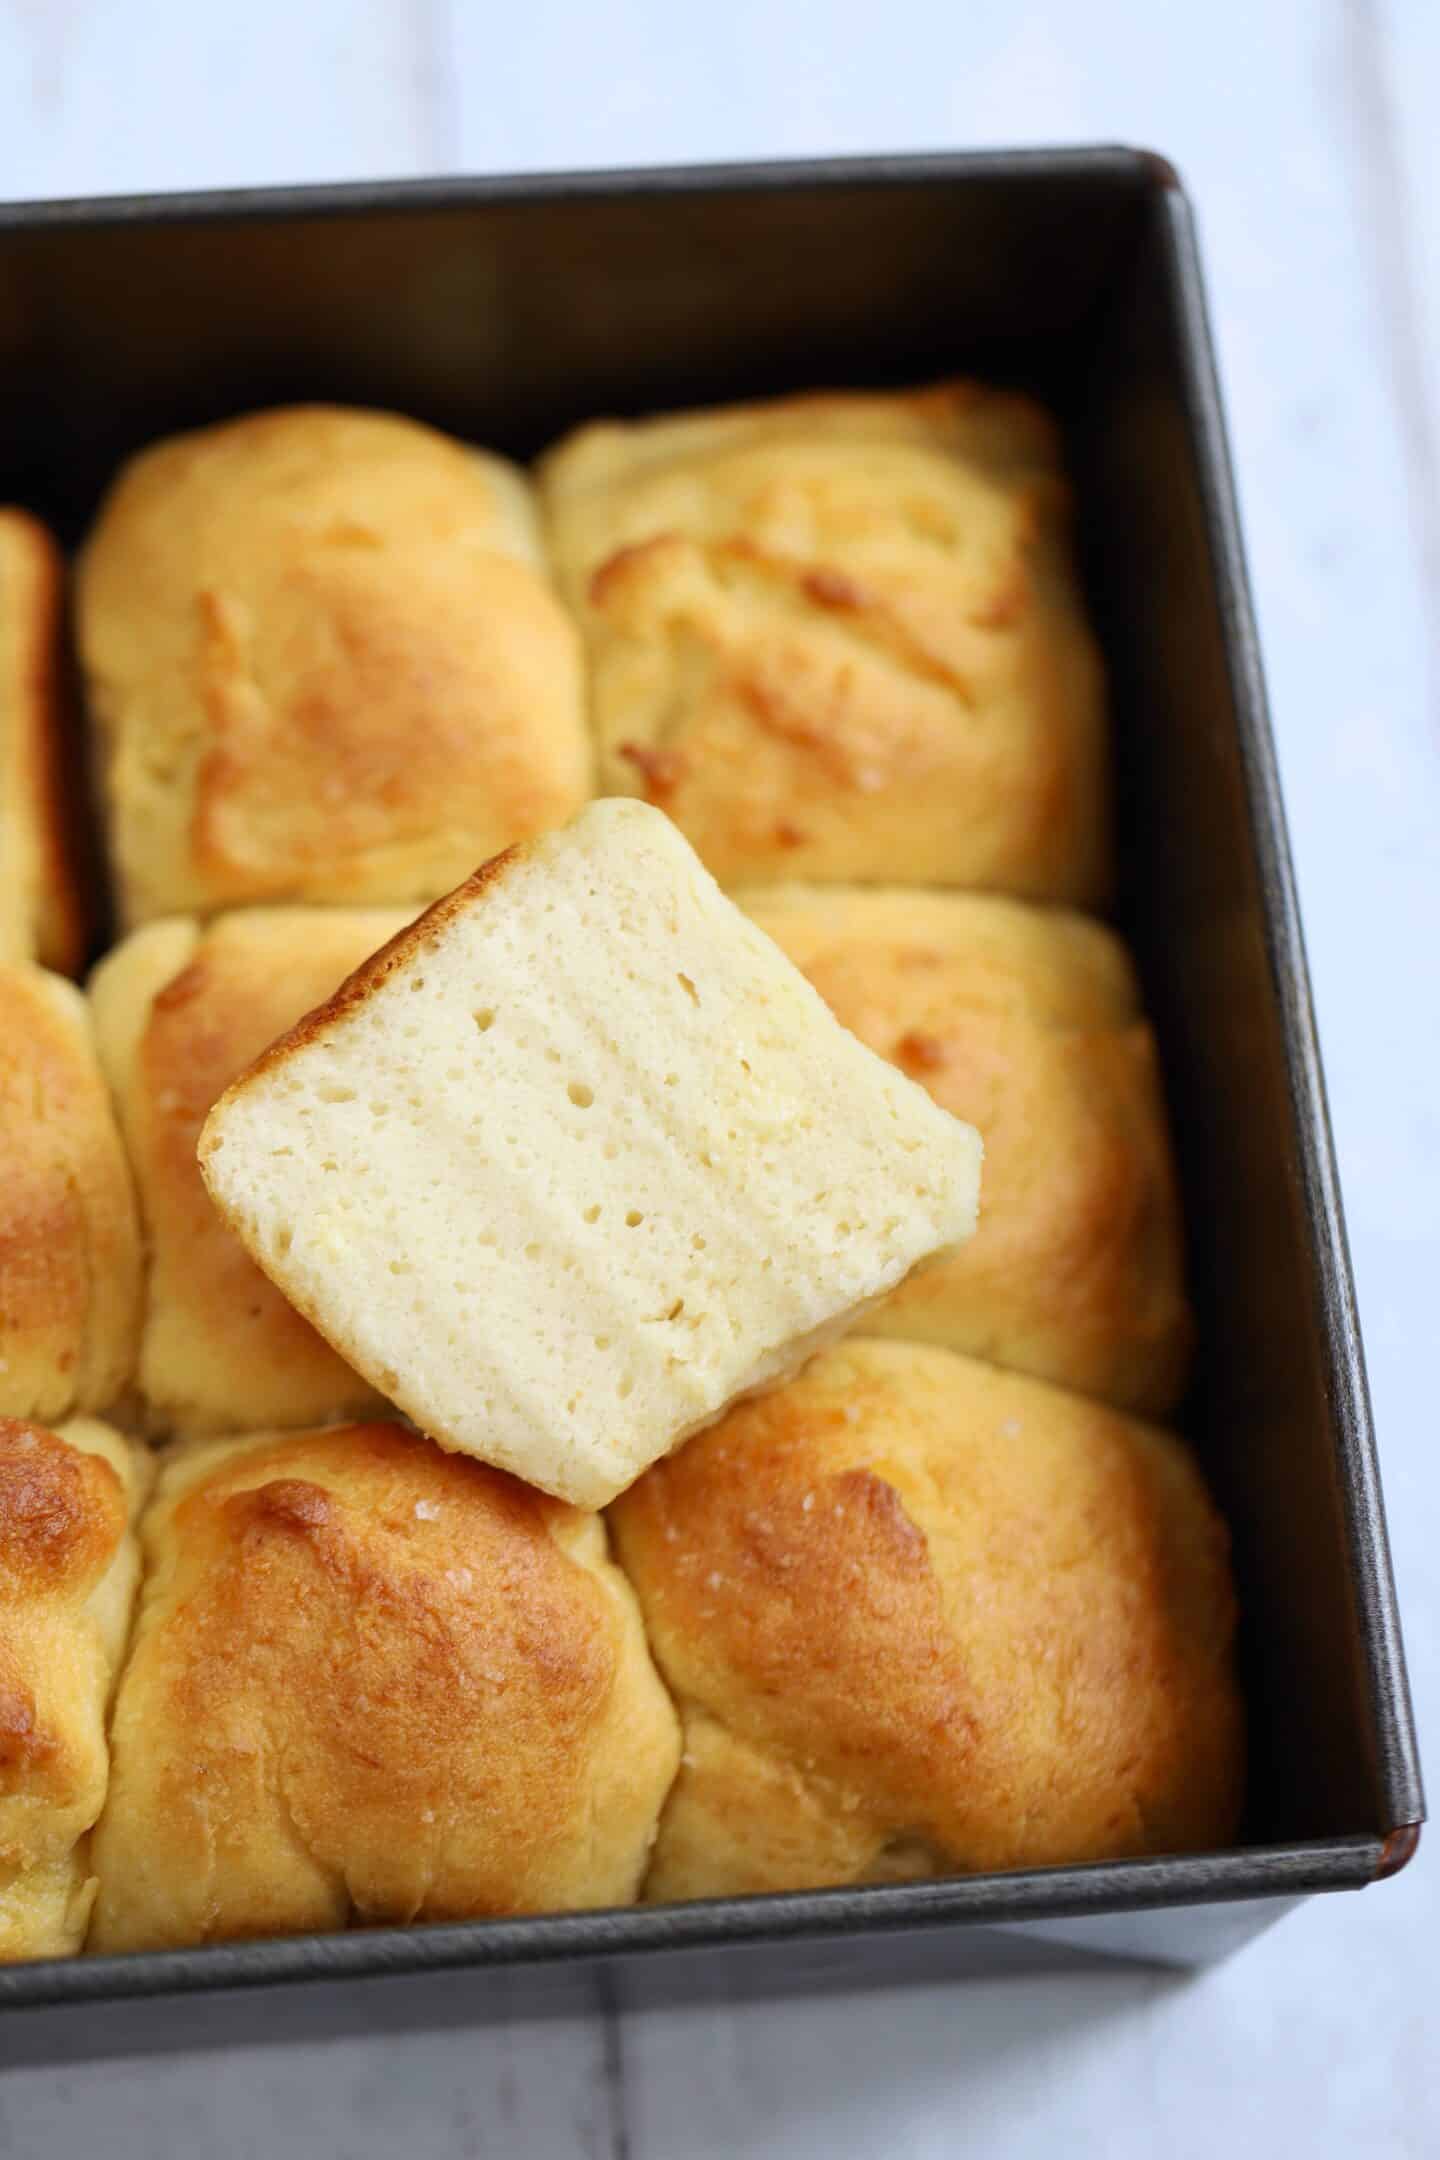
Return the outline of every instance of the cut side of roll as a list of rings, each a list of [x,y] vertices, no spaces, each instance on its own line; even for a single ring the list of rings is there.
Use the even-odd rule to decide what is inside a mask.
[[[179,917],[145,925],[112,950],[90,979],[90,998],[99,1055],[110,1082],[136,1181],[147,1247],[146,1292],[137,1377],[153,1427],[190,1433],[305,1426],[380,1409],[379,1398],[335,1354],[263,1275],[217,1213],[205,1189],[194,1151],[199,1132],[214,1099],[276,1036],[324,998],[407,919],[402,911],[278,908],[232,911],[205,925]]]
[[[394,940],[225,1092],[205,1124],[198,1151],[210,1193],[263,1267],[341,1355],[443,1445],[477,1455],[583,1506],[603,1505],[655,1460],[742,1395],[783,1378],[923,1262],[971,1234],[977,1215],[980,1139],[839,1026],[801,974],[726,898],[664,816],[631,800],[594,804],[568,830],[500,856]]]

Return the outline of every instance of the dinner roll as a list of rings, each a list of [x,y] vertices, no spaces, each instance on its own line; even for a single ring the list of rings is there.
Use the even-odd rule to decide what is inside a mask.
[[[844,1025],[922,1084],[939,1104],[978,1127],[986,1147],[985,1191],[978,1234],[946,1262],[913,1278],[863,1323],[867,1332],[940,1343],[1152,1415],[1172,1410],[1182,1389],[1192,1328],[1184,1288],[1179,1206],[1155,1048],[1128,955],[1112,932],[1078,915],[990,896],[792,886],[739,896],[753,918],[803,971]]]
[[[791,878],[981,887],[1089,904],[1104,897],[1111,873],[1102,670],[1082,605],[1069,545],[1069,498],[1055,425],[1032,401],[961,381],[912,392],[812,396],[579,430],[542,463],[542,487],[556,568],[586,635],[603,791],[641,794],[670,813],[725,885]]]
[[[672,824],[639,802],[593,804],[569,829],[499,857],[400,935],[226,1091],[207,1120],[198,1149],[208,1188],[262,1267],[354,1366],[443,1445],[475,1454],[579,1505],[600,1505],[739,1394],[784,1376],[926,1258],[974,1229],[980,1150],[976,1135],[844,1031],[786,958],[726,899]]]
[[[98,1047],[115,1095],[136,1178],[148,1245],[148,1281],[138,1378],[155,1425],[186,1432],[310,1424],[375,1408],[381,1399],[338,1357],[255,1265],[209,1201],[196,1159],[197,1138],[209,1107],[229,1082],[281,1032],[329,995],[348,973],[404,924],[404,912],[296,909],[236,911],[202,927],[192,919],[169,919],[137,930],[102,962],[91,983]]]
[[[642,1479],[611,1511],[617,1554],[638,1594],[655,1657],[684,1713],[684,1764],[663,1820],[645,1895],[660,1900],[1036,1866],[1221,1845],[1237,1827],[1243,1735],[1231,1655],[1235,1612],[1224,1528],[1185,1449],[1171,1436],[1094,1403],[933,1347],[851,1340],[823,1354],[783,1390],[743,1406]]]
[[[51,1422],[75,1409],[104,1409],[121,1393],[133,1370],[140,1305],[140,1248],[130,1177],[92,1042],[85,1000],[74,986],[34,967],[0,967],[0,1292],[0,1416],[35,1417]]]
[[[60,640],[64,569],[59,550],[47,530],[23,510],[0,506],[0,963],[37,960],[63,973],[74,973],[82,962],[87,925],[75,842],[78,806],[66,802]]]
[[[111,844],[126,921],[276,899],[393,904],[434,898],[496,849],[566,818],[590,792],[576,634],[546,579],[525,480],[515,468],[396,415],[305,406],[259,414],[164,442],[129,463],[109,494],[79,565],[79,632],[91,707],[103,740]]]
[[[678,1756],[678,1721],[650,1660],[632,1593],[607,1557],[604,1525],[392,1423],[185,1444],[168,1459],[144,1527],[147,1574],[136,1636],[115,1709],[111,1794],[94,1846],[100,1890],[89,1947],[109,1951],[387,1922],[406,1923],[623,1903],[634,1899]]]
[[[0,1417],[0,1961],[63,1955],[80,1948],[96,1887],[89,1865],[89,1832],[100,1811],[108,1776],[106,1709],[123,1654],[139,1569],[138,1548],[130,1526],[150,1477],[145,1449],[92,1419],[77,1419],[57,1433],[35,1424]]]

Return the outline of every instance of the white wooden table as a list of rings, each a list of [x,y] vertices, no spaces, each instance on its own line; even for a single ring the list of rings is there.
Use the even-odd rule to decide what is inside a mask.
[[[737,0],[703,11],[680,0],[370,0],[0,0],[0,196],[870,150],[1120,140],[1161,148],[1178,163],[1199,205],[1326,1054],[1422,1734],[1439,1729],[1440,1436],[1434,1434],[1440,1199],[1440,194],[1440,0]],[[607,2020],[598,2007],[557,2023],[69,2070],[21,2069],[0,2081],[0,2154],[139,2160],[505,2155],[685,2160],[747,2152],[867,2160],[1042,2156],[1427,2156],[1440,2152],[1440,2028],[1434,2015],[1440,1867],[1426,1853],[1395,1886],[1309,1905],[1229,1965],[1189,1981],[1133,1970],[785,2006],[720,2006]]]

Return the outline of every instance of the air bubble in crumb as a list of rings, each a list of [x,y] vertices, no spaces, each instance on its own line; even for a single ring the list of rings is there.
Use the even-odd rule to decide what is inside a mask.
[[[582,1083],[572,1081],[569,1085],[567,1091],[570,1102],[578,1107],[587,1108],[593,1104],[594,1099],[593,1090]]]
[[[681,970],[677,975],[677,981],[690,999],[697,1005],[699,1001],[697,989],[692,979]]]
[[[293,1241],[293,1234],[289,1226],[279,1230],[276,1235],[274,1248],[277,1255],[282,1256],[288,1254],[291,1249]]]
[[[638,1227],[644,1222],[644,1215],[639,1211],[632,1209],[626,1213],[625,1222],[627,1227]]]
[[[600,1219],[601,1210],[598,1204],[592,1204],[584,1210],[582,1219],[588,1224],[593,1224]]]
[[[386,1368],[381,1371],[379,1378],[381,1387],[387,1394],[392,1393],[398,1384],[398,1374],[394,1369]]]
[[[622,1377],[617,1387],[617,1395],[620,1400],[627,1399],[633,1391],[635,1383],[632,1375],[628,1374]]]
[[[473,1016],[477,1030],[483,1033],[489,1030],[493,1026],[496,1016],[494,1010],[489,1008],[483,1008],[476,1011]]]

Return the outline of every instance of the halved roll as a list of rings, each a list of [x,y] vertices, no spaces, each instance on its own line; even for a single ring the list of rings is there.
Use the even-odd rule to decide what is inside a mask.
[[[974,1230],[981,1150],[977,1135],[842,1029],[793,966],[723,895],[672,823],[638,802],[594,803],[568,829],[500,856],[399,935],[225,1091],[204,1125],[198,1152],[210,1192],[262,1267],[346,1359],[441,1444],[477,1455],[579,1505],[599,1506],[738,1395],[782,1378],[922,1263]]]

